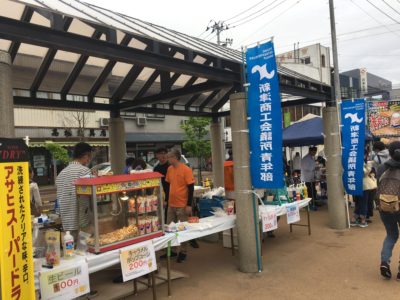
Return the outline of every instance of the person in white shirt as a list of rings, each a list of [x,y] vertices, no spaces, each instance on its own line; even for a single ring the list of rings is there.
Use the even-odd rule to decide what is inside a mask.
[[[306,183],[308,194],[308,196],[312,198],[312,207],[315,211],[316,209],[316,197],[317,195],[315,185],[315,177],[316,163],[315,158],[317,151],[317,147],[311,147],[309,148],[309,152],[306,156],[305,155],[301,161],[301,180]]]
[[[293,171],[299,173],[301,169],[301,160],[300,153],[298,152],[296,152],[295,157],[293,159]]]

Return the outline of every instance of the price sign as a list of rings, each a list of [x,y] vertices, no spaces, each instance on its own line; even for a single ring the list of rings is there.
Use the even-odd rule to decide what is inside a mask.
[[[299,206],[297,202],[293,202],[295,203],[288,204],[286,207],[287,211],[287,223],[289,224],[294,223],[300,221],[300,219]]]
[[[278,227],[277,216],[275,212],[276,211],[266,211],[261,213],[262,223],[263,232],[266,232],[276,230]]]
[[[86,294],[90,292],[89,280],[88,265],[84,260],[64,267],[62,266],[55,269],[39,273],[39,278],[41,295],[43,300],[52,299],[73,299]]]
[[[122,269],[123,278],[123,282],[134,279],[154,271],[157,269],[154,246],[151,240],[149,241],[143,242],[136,245],[120,252],[121,269]]]

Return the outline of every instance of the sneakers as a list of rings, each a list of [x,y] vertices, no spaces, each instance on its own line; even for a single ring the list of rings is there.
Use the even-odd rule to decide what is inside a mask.
[[[380,272],[382,276],[386,279],[391,279],[391,275],[392,276],[389,264],[386,262],[382,262],[380,266]],[[397,275],[397,278],[399,278],[399,272]]]
[[[368,224],[365,220],[363,223],[360,223],[362,222],[358,223],[358,225],[360,228],[364,228],[368,227]]]
[[[350,226],[353,227],[360,225],[359,224],[358,220],[351,220],[350,222]]]
[[[177,253],[172,251],[171,252],[170,258],[171,257],[176,257],[177,255]],[[160,259],[167,259],[167,254],[163,254],[165,255],[162,255],[161,254]]]
[[[177,263],[181,263],[186,260],[187,255],[185,254],[187,253],[179,252],[177,260]]]

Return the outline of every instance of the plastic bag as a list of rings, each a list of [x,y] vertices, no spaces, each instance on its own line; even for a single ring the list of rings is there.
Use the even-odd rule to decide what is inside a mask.
[[[75,254],[80,255],[85,255],[88,249],[88,244],[87,242],[91,235],[90,234],[86,232],[80,231],[78,235],[78,239],[76,248],[75,253]]]

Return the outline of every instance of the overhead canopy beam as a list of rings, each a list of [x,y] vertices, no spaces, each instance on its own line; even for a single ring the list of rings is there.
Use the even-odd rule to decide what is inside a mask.
[[[220,90],[215,90],[203,101],[199,107],[201,112],[202,110],[203,112],[203,109],[216,97],[221,90],[219,89]]]
[[[96,40],[73,33],[56,31],[50,28],[29,23],[22,23],[18,20],[14,20],[6,17],[0,17],[0,38],[26,43],[38,46],[50,48],[77,53],[84,55],[98,57],[110,60],[115,60],[123,62],[161,70],[171,72],[181,73],[204,78],[211,80],[230,83],[235,82],[240,82],[240,74],[234,72],[187,61],[128,47],[125,47],[100,40]]]
[[[34,11],[31,7],[27,6],[25,6],[24,10],[21,17],[21,21],[24,22],[30,22],[31,19],[33,15]],[[9,49],[9,53],[11,57],[13,63],[17,54],[21,43],[17,41],[13,41],[10,46]]]
[[[163,101],[167,102],[169,100],[189,95],[194,94],[201,93],[209,91],[213,91],[215,89],[220,89],[226,87],[226,85],[216,82],[204,82],[206,83],[201,83],[190,87],[186,87],[177,89],[167,92],[135,100],[136,101],[127,101],[119,105],[120,110],[128,110],[133,108],[151,104]]]
[[[129,89],[134,81],[136,80],[144,68],[145,67],[139,66],[133,66],[124,78],[119,86],[112,95],[111,100],[113,103],[117,102],[123,98],[123,97]]]
[[[92,102],[97,93],[107,78],[110,74],[117,62],[116,60],[109,60],[106,65],[93,84],[88,94],[88,98],[90,102]],[[128,34],[126,34],[123,38],[120,43],[121,46],[127,46],[133,38]]]
[[[115,106],[111,104],[95,103],[84,102],[78,101],[69,101],[55,100],[39,98],[26,97],[14,96],[14,105],[27,106],[37,108],[37,107],[58,108],[69,110],[74,109],[92,110],[109,111],[114,110]]]
[[[232,87],[232,88],[228,90],[222,98],[214,105],[212,109],[213,113],[218,113],[219,109],[221,109],[225,103],[229,100],[230,95],[234,92],[236,88],[234,87]]]
[[[129,112],[132,112],[140,113],[157,114],[164,115],[185,116],[189,116],[198,117],[202,116],[207,117],[211,117],[213,113],[209,112],[190,111],[184,110],[179,110],[175,109],[173,110],[169,109],[155,108],[151,107],[147,108],[148,107],[139,107],[129,110]]]

